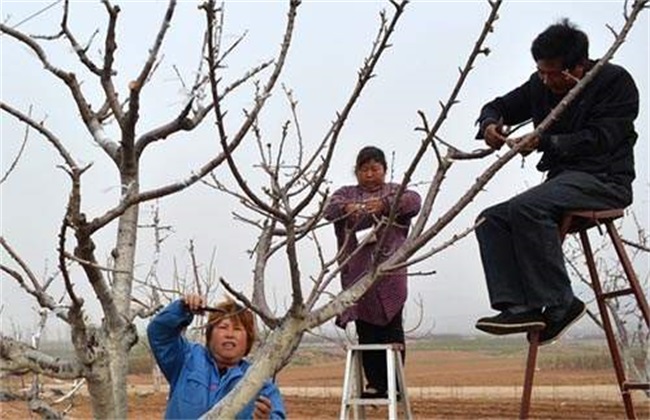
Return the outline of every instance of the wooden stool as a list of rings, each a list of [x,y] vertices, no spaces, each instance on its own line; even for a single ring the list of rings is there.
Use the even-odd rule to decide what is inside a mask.
[[[388,419],[397,420],[398,405],[400,405],[407,419],[413,419],[410,407],[400,351],[402,346],[389,344],[364,344],[348,346],[342,396],[340,420],[349,419],[350,409],[352,409],[355,419],[365,419],[365,405],[388,405]],[[361,356],[363,351],[378,351],[386,351],[387,377],[387,398],[361,398],[361,393],[363,389],[363,381]],[[396,396],[399,385],[400,397]]]
[[[562,242],[568,233],[578,233],[580,237],[603,326],[627,417],[635,418],[634,408],[630,393],[633,390],[650,390],[650,383],[630,383],[626,378],[620,350],[616,342],[615,335],[606,303],[607,299],[633,294],[644,319],[647,328],[650,328],[650,310],[646,299],[613,221],[623,216],[624,209],[616,209],[603,211],[573,211],[566,214],[560,225],[560,234]],[[628,288],[604,293],[598,274],[587,232],[591,227],[604,225],[616,251],[619,260],[622,265],[629,284]],[[520,409],[520,419],[528,418],[532,388],[538,348],[540,330],[529,332],[529,349]]]

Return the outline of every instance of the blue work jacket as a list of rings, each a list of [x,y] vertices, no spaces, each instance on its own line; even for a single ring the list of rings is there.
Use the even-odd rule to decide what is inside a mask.
[[[193,314],[187,310],[182,301],[178,300],[171,303],[152,319],[147,329],[150,346],[157,363],[170,385],[165,419],[198,419],[230,392],[241,379],[251,365],[248,361],[242,360],[239,365],[228,369],[224,374],[220,374],[215,361],[208,348],[200,344],[188,341],[183,335],[183,330],[193,321]],[[270,381],[266,381],[258,395],[266,397],[271,401],[272,406],[271,419],[286,419],[283,400],[277,386]],[[237,419],[249,419],[253,417],[254,399],[237,414]]]

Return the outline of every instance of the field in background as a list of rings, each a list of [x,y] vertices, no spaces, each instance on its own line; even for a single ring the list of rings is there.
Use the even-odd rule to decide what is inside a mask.
[[[471,337],[436,336],[426,340],[418,340],[408,344],[406,367],[407,384],[414,413],[417,418],[514,418],[518,416],[520,389],[523,379],[527,344],[522,336],[510,338],[483,336]],[[615,378],[604,339],[574,339],[541,348],[531,411],[531,417],[564,419],[573,418],[595,418],[600,419],[623,418],[624,412],[616,391]],[[336,393],[342,388],[345,354],[343,347],[326,342],[306,341],[297,352],[293,360],[275,379],[284,391],[290,418],[337,418],[341,400]],[[145,345],[140,343],[132,354],[130,385],[132,398],[130,412],[131,418],[162,418],[165,404],[165,389],[153,392],[151,372],[152,362]],[[0,403],[0,411],[3,419],[24,418],[29,415],[23,402]],[[91,418],[87,397],[79,395],[75,400],[75,407],[70,414],[72,418]],[[640,393],[635,393],[638,418],[650,418],[648,399]],[[386,417],[380,408],[368,413],[373,418]]]
[[[527,343],[523,335],[511,337],[469,336],[444,336],[407,343],[406,372],[408,387],[443,386],[513,386],[522,384],[527,348]],[[563,340],[553,345],[541,347],[538,358],[538,370],[535,383],[541,385],[586,385],[615,384],[615,378],[605,340],[598,339]],[[279,383],[289,386],[342,386],[345,352],[342,346],[322,343],[311,343],[301,347],[290,364],[278,376]]]

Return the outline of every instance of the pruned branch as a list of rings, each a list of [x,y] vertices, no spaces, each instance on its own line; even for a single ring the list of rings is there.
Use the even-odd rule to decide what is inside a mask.
[[[69,73],[52,65],[40,45],[26,35],[18,31],[3,24],[0,24],[0,32],[4,33],[15,39],[25,45],[34,52],[46,70],[61,80],[68,87],[77,107],[86,126],[94,139],[105,151],[113,160],[117,160],[117,144],[109,139],[106,135],[101,125],[91,110],[92,109],[82,92],[79,84],[74,73]],[[17,112],[11,112],[12,109],[2,102],[2,109],[11,113],[11,114],[25,122],[29,122],[27,118],[20,118]],[[45,135],[45,134],[34,125],[30,124],[35,129]],[[47,138],[51,141],[50,137]]]
[[[427,260],[434,255],[435,255],[452,246],[465,237],[476,230],[485,219],[481,219],[474,224],[458,234],[454,234],[451,238],[440,245],[431,249],[425,253],[417,256],[404,263],[393,266],[392,269],[394,270],[405,267],[414,265]]]
[[[342,110],[336,113],[336,117],[317,150],[323,148],[327,149],[321,163],[320,168],[311,179],[312,190],[292,209],[292,216],[299,214],[305,207],[309,205],[324,181],[336,147],[338,139],[347,119],[364,89],[373,76],[374,71],[380,59],[390,46],[389,41],[408,3],[408,0],[401,1],[390,1],[394,8],[394,12],[390,22],[386,23],[385,14],[381,13],[381,24],[374,44],[369,55],[364,59],[364,63],[358,73],[358,80]],[[316,158],[316,154],[305,164],[309,167]]]
[[[642,244],[630,241],[631,240],[622,239],[622,241],[623,243],[639,250],[643,251],[647,253],[650,253],[650,248],[647,246],[642,245]]]
[[[423,113],[420,113],[426,134],[403,179],[400,192],[406,189],[411,177],[421,160],[428,145],[432,145],[438,158],[439,164],[430,187],[423,203],[422,210],[415,222],[410,237],[414,238],[419,236],[430,217],[432,209],[443,179],[453,163],[452,157],[459,154],[455,148],[450,149],[446,158],[441,158],[435,144],[435,139],[453,105],[457,103],[457,98],[470,72],[474,67],[474,63],[480,55],[487,55],[490,50],[483,46],[489,34],[493,32],[494,24],[498,18],[498,11],[502,3],[501,0],[489,1],[490,12],[484,24],[481,32],[468,58],[450,95],[445,103],[441,105],[441,112],[433,125],[429,128]],[[394,207],[390,212],[394,214]]]
[[[47,293],[33,272],[26,263],[9,244],[4,237],[0,237],[0,243],[10,257],[21,269],[27,277],[31,285],[28,284],[21,273],[3,264],[0,264],[0,270],[4,272],[17,281],[20,287],[24,289],[27,293],[35,297],[41,307],[49,309],[65,322],[69,321],[67,308],[58,304],[54,298]]]
[[[135,128],[138,118],[140,106],[140,94],[152,71],[171,21],[176,5],[176,0],[169,0],[166,12],[155,39],[153,47],[149,49],[149,55],[140,73],[137,78],[129,83],[129,108],[124,121],[121,125],[123,133],[122,146],[126,154],[130,156],[134,152]]]
[[[248,112],[246,118],[233,138],[229,145],[227,141],[228,137],[223,120],[224,115],[220,107],[218,83],[215,73],[217,71],[216,58],[213,53],[212,37],[208,36],[208,57],[210,81],[219,138],[228,165],[240,188],[254,203],[266,212],[281,220],[286,218],[282,213],[269,206],[254,193],[250,189],[240,173],[232,156],[232,152],[236,146],[240,144],[252,125],[271,93],[283,68],[291,43],[297,11],[300,1],[291,0],[283,41],[272,73],[267,81],[252,110]],[[209,0],[205,8],[208,25],[208,33],[211,34],[214,30],[214,2]]]
[[[121,129],[124,130],[124,113],[118,99],[118,96],[112,78],[114,74],[113,65],[115,58],[115,52],[117,48],[116,39],[116,34],[117,20],[120,10],[118,6],[112,6],[108,0],[102,0],[102,4],[104,5],[109,17],[104,43],[104,48],[103,65],[100,80],[105,96],[107,102]],[[117,144],[114,146],[117,148]]]
[[[25,133],[23,137],[23,140],[17,153],[15,157],[9,166],[7,170],[0,180],[0,185],[6,181],[11,173],[17,166],[19,160],[25,148],[29,136],[29,132],[30,126],[26,123],[25,129]],[[32,107],[30,105],[28,116],[28,118],[31,118]]]
[[[450,209],[446,212],[429,228],[404,246],[405,254],[410,256],[415,250],[419,249],[436,235],[464,209],[483,188],[492,177],[507,163],[522,150],[533,137],[541,135],[560,115],[594,77],[606,62],[610,60],[623,41],[641,10],[646,6],[647,2],[636,2],[634,8],[619,35],[607,52],[596,64],[567,94],[536,128],[532,133],[524,137],[507,152],[491,165],[478,177],[476,181],[456,202]]]
[[[24,114],[10,105],[4,102],[0,102],[0,109],[1,109],[25,124],[39,132],[55,149],[69,168],[74,168],[78,167],[74,159],[57,136],[46,128],[41,124],[35,121],[31,116],[31,110],[29,115]]]
[[[66,0],[64,4],[64,11],[61,23],[61,32],[70,43],[73,51],[77,54],[80,62],[83,63],[90,72],[98,76],[102,75],[103,70],[98,66],[88,57],[87,52],[94,37],[98,32],[96,30],[86,46],[82,47],[68,26],[69,6],[69,0]]]
[[[263,312],[258,309],[254,303],[249,300],[243,293],[239,292],[232,287],[225,279],[221,277],[220,282],[228,292],[259,316],[263,320],[265,324],[271,328],[275,328],[279,324],[279,320],[274,317],[269,317],[268,314]]]
[[[60,358],[50,356],[24,343],[19,342],[4,335],[0,335],[0,370],[5,371],[28,373],[31,372],[45,374],[50,377],[61,379],[76,379],[82,377],[84,370],[83,365],[77,361],[73,360],[64,360]]]

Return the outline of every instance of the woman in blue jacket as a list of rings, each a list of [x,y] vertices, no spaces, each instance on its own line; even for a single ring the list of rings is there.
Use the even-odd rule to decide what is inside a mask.
[[[206,346],[188,341],[182,333],[191,323],[195,314],[202,314],[205,307],[205,298],[197,295],[187,295],[179,300],[173,302],[156,315],[148,326],[147,332],[151,348],[157,363],[170,385],[165,419],[187,419],[200,417],[227,395],[243,377],[251,365],[243,358],[249,353],[255,338],[254,316],[251,311],[241,307],[231,300],[220,303],[210,314],[206,330]],[[286,419],[284,404],[279,389],[270,381],[266,381],[255,400],[248,403],[237,415],[237,419]]]

